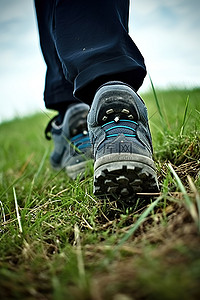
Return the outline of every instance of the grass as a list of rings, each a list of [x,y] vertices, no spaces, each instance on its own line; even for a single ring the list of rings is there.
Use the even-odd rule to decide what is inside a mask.
[[[52,172],[48,161],[53,145],[44,139],[43,129],[48,121],[47,115],[41,114],[0,124],[0,279],[0,299],[90,299],[94,300],[109,299],[119,300],[140,299],[199,299],[200,295],[199,285],[200,277],[200,241],[199,237],[200,223],[200,201],[199,190],[200,186],[199,139],[200,118],[199,89],[187,90],[174,89],[165,91],[152,91],[143,95],[148,108],[154,147],[154,157],[157,167],[161,191],[161,195],[146,202],[140,199],[128,206],[108,199],[97,199],[92,192],[92,167],[89,175],[83,180],[79,178],[71,182],[64,172]]]

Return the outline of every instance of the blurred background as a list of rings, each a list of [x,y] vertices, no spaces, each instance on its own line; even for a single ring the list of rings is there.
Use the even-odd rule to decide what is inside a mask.
[[[172,87],[179,88],[186,88],[199,87],[200,83],[200,0],[131,0],[129,28],[130,34],[136,44],[144,56],[148,72],[152,79],[156,88],[162,88],[167,89]],[[15,117],[31,114],[45,109],[43,102],[43,92],[46,69],[40,49],[36,18],[34,8],[33,0],[0,0],[0,122],[11,119]],[[140,89],[140,93],[150,89],[150,82],[148,75]]]

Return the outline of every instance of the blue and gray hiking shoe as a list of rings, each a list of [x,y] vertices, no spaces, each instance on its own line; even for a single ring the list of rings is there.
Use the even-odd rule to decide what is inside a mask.
[[[75,179],[79,175],[84,173],[85,169],[88,164],[88,162],[93,160],[92,150],[88,133],[87,126],[87,117],[89,106],[81,103],[82,104],[76,104],[70,107],[69,108],[66,113],[62,124],[58,126],[56,123],[56,117],[51,120],[47,126],[45,133],[47,139],[50,140],[52,135],[54,143],[54,149],[52,153],[50,158],[50,162],[53,168],[57,170],[64,169],[70,178]]]
[[[95,162],[94,167],[94,193],[97,195],[111,195],[116,198],[133,197],[138,193],[146,193],[159,192],[155,166],[152,157],[152,141],[148,123],[147,110],[143,101],[131,87],[121,82],[109,82],[98,89],[95,96],[88,117],[88,126],[90,138],[93,148]]]

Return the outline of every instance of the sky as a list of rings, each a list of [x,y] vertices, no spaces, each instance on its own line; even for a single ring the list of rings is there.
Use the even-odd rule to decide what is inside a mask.
[[[200,0],[131,0],[130,10],[129,27],[130,35],[144,56],[148,72],[143,85],[138,92],[142,93],[150,88],[149,74],[150,75],[156,88],[168,88],[173,86],[187,88],[200,86]],[[44,110],[43,97],[43,93],[46,67],[40,49],[36,18],[34,8],[33,0],[0,0],[0,122],[11,119],[17,116],[22,116]]]

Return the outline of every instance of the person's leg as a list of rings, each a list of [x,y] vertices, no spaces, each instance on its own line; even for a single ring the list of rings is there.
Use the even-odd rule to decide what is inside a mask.
[[[116,80],[123,81],[130,85],[136,90],[140,87],[146,74],[146,70],[143,57],[135,44],[130,37],[128,33],[129,0],[72,0],[65,1],[61,0],[57,0],[55,10],[55,26],[54,37],[58,53],[63,65],[65,76],[69,81],[74,82],[74,95],[90,105],[92,101],[97,88],[107,81]]]
[[[95,162],[94,183],[94,193],[99,194],[114,194],[122,197],[145,191],[154,191],[158,189],[155,167],[152,158],[152,145],[147,116],[146,108],[141,98],[135,93],[141,85],[146,74],[146,70],[143,58],[137,47],[128,35],[128,16],[129,0],[100,0],[72,1],[56,0],[55,17],[54,40],[59,57],[61,61],[64,73],[66,79],[74,84],[74,95],[92,106],[88,117],[88,121],[91,141],[93,145]],[[113,80],[122,82],[109,82]]]
[[[44,100],[46,108],[55,110],[61,113],[59,117],[60,121],[63,119],[65,112],[69,105],[76,103],[80,103],[80,101],[73,96],[73,85],[71,82],[67,81],[63,73],[63,68],[57,53],[53,32],[54,28],[54,11],[56,0],[35,0],[35,4],[38,26],[40,41],[41,48],[44,59],[47,67],[45,84],[44,95]]]
[[[74,178],[84,170],[86,162],[91,159],[91,147],[87,130],[87,117],[89,106],[76,99],[73,95],[73,85],[71,82],[67,81],[63,73],[62,64],[58,56],[54,39],[53,31],[54,31],[54,17],[55,0],[35,0],[35,5],[42,53],[47,66],[44,96],[45,105],[48,109],[52,109],[58,111],[58,114],[55,118],[51,119],[45,131],[46,138],[49,139],[53,138],[54,144],[54,149],[51,154],[50,161],[53,168],[58,170],[62,168],[65,169],[69,177]]]
[[[155,166],[152,157],[153,147],[148,122],[147,112],[144,102],[136,93],[141,85],[146,74],[146,69],[142,55],[128,34],[128,22],[129,0],[101,0],[69,1],[57,0],[55,11],[55,38],[57,49],[63,65],[64,73],[67,79],[74,82],[74,95],[87,103],[92,104],[88,117],[88,126],[95,159],[94,170],[94,193],[101,195],[109,194],[120,198],[131,197],[139,192],[153,192],[158,191],[158,185]]]

